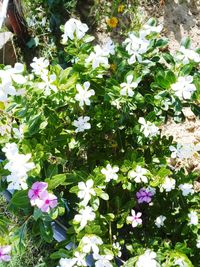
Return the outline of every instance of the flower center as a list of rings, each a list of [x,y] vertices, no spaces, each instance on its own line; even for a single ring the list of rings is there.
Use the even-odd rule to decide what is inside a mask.
[[[48,198],[46,201],[45,199],[45,204],[49,204],[50,202],[50,200]]]

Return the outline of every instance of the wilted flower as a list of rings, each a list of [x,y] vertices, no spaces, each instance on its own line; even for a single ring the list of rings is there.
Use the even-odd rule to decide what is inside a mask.
[[[158,267],[158,262],[156,260],[156,253],[148,249],[149,250],[146,250],[144,254],[140,255],[137,262],[136,263],[136,267]]]
[[[171,88],[175,91],[175,95],[181,99],[190,99],[194,91],[196,91],[196,86],[192,83],[193,81],[193,77],[191,76],[188,76],[184,77],[179,77],[177,82],[171,85]]]
[[[75,97],[75,100],[78,101],[79,101],[79,105],[81,108],[85,104],[89,106],[90,104],[90,97],[94,95],[95,95],[95,93],[93,89],[89,90],[88,90],[90,86],[90,83],[88,82],[84,82],[83,86],[82,86],[79,84],[76,85],[76,88],[78,92]]]
[[[85,34],[88,30],[89,29],[87,25],[76,19],[72,18],[65,23],[64,28],[64,34],[62,35],[63,39],[63,41],[65,44],[68,40],[68,38],[72,40],[74,40],[74,38],[77,38],[78,40],[82,39],[85,35]]]
[[[41,76],[42,75],[47,75],[48,71],[47,69],[49,65],[49,60],[48,60],[43,57],[39,57],[41,58],[34,57],[33,59],[33,63],[32,63],[29,65],[33,68],[33,72],[37,75]]]
[[[170,146],[169,149],[172,152],[171,157],[172,158],[187,159],[192,157],[196,153],[200,150],[200,148],[199,144],[196,145],[192,143],[188,143],[184,144],[177,144],[177,146]]]
[[[166,192],[170,192],[172,189],[176,189],[175,188],[176,181],[172,178],[166,177],[163,184],[161,186],[161,193],[164,189]]]
[[[79,182],[78,185],[79,190],[78,195],[79,198],[84,200],[79,203],[83,205],[86,206],[91,198],[92,194],[94,197],[96,194],[93,188],[94,183],[92,179],[89,179],[89,180],[85,182],[87,183],[81,182]]]
[[[128,216],[127,219],[127,223],[131,223],[133,228],[137,227],[137,226],[142,224],[142,219],[140,218],[142,215],[142,213],[140,212],[136,213],[135,210],[131,210],[131,212],[132,216]]]
[[[145,137],[153,137],[159,134],[159,128],[155,125],[152,123],[148,121],[144,121],[146,120],[142,117],[140,117],[138,121],[141,125],[141,130],[143,133]]]
[[[183,183],[185,184],[181,184],[180,183],[179,188],[182,192],[182,195],[185,196],[190,195],[188,194],[193,194],[194,192],[193,185],[188,183]]]
[[[121,88],[122,88],[120,92],[121,95],[126,96],[132,97],[134,94],[133,89],[135,89],[138,85],[139,81],[134,81],[133,83],[133,75],[128,75],[126,79],[127,81],[127,83],[124,83],[126,82],[120,84]]]
[[[113,267],[113,265],[109,262],[113,259],[113,255],[108,255],[110,254],[105,255],[93,254],[93,256],[96,262],[95,263],[95,267]]]
[[[144,168],[140,167],[142,166],[137,166],[135,170],[128,171],[130,172],[128,174],[129,178],[134,179],[135,182],[138,183],[142,182],[147,183],[148,181],[147,177],[145,176],[148,172],[148,170]]]
[[[112,167],[110,164],[107,164],[106,168],[103,168],[101,171],[101,173],[105,175],[106,176],[106,180],[104,181],[108,182],[113,179],[113,180],[117,180],[118,178],[117,172],[119,171],[119,167],[117,166]]]
[[[95,218],[95,213],[94,213],[92,208],[88,206],[87,205],[84,209],[80,209],[79,214],[75,215],[74,220],[76,222],[80,223],[80,230],[84,228],[87,225],[88,221],[93,221]]]
[[[155,225],[159,228],[163,226],[164,226],[164,222],[166,219],[166,217],[162,215],[161,215],[157,217],[155,221]]]
[[[11,246],[9,245],[5,246],[0,247],[0,262],[9,262],[11,259],[10,252],[11,254]]]
[[[95,254],[99,254],[99,248],[98,246],[103,244],[103,243],[102,239],[98,236],[94,235],[86,235],[82,238],[81,242],[83,247],[82,246],[82,250],[84,253],[88,253],[92,251]]]
[[[118,7],[118,13],[122,13],[124,10],[125,6],[122,4],[121,3]]]
[[[80,132],[84,132],[86,130],[91,128],[91,124],[88,122],[90,119],[90,117],[86,116],[84,117],[82,116],[77,119],[79,120],[75,120],[73,123],[74,126],[77,127],[75,131],[76,133]]]
[[[116,28],[118,24],[118,19],[116,17],[112,17],[109,19],[107,19],[107,22],[108,26],[112,28]]]
[[[198,215],[196,211],[192,211],[188,214],[189,220],[190,218],[189,225],[198,225]]]

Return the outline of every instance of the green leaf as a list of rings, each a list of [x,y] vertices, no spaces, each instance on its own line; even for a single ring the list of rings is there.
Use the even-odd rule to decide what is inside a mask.
[[[46,182],[48,183],[48,187],[51,191],[52,190],[56,188],[61,185],[65,185],[65,181],[67,177],[66,178],[66,174],[62,173],[64,174],[59,174],[54,176],[50,178],[45,179],[45,183]]]
[[[59,249],[59,250],[51,254],[50,257],[51,259],[55,259],[66,258],[68,257],[68,253],[67,253],[66,249]]]
[[[11,199],[10,204],[11,205],[12,205],[17,208],[22,209],[26,209],[31,208],[30,201],[28,197],[28,190],[23,190],[15,192]]]
[[[53,239],[53,232],[51,224],[51,222],[45,222],[41,221],[40,220],[39,225],[41,236],[46,242],[51,243]]]

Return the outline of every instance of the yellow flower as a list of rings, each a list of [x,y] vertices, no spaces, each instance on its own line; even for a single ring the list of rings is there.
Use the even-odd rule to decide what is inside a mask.
[[[122,13],[124,10],[125,6],[122,4],[121,3],[118,7],[118,13]]]
[[[118,19],[115,17],[111,17],[111,18],[107,20],[107,22],[108,26],[112,28],[116,28],[118,23]]]

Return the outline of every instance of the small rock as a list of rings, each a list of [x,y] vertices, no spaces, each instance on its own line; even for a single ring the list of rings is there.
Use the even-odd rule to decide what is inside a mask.
[[[195,115],[192,111],[191,108],[187,107],[188,108],[185,108],[182,110],[184,115],[187,119],[191,121],[195,121],[196,120],[196,116]]]

